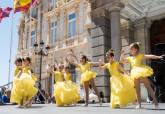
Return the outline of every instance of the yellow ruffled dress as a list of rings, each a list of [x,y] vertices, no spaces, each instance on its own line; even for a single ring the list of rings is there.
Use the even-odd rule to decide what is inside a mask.
[[[13,86],[12,87],[10,101],[12,103],[16,103],[20,104],[20,102],[22,98],[21,93],[22,95],[21,91],[21,87],[20,89],[17,85],[18,84],[20,80],[18,76],[18,75],[21,71],[21,68],[16,67],[14,74]]]
[[[23,95],[23,99],[21,100],[25,101],[23,100],[28,100],[35,96],[37,94],[38,90],[35,86],[35,81],[36,81],[33,76],[29,67],[25,67],[24,69],[23,67],[23,72],[21,76],[20,77],[20,82],[18,86],[20,87],[18,88],[21,88],[22,93],[23,91],[22,97]]]
[[[67,81],[71,81],[71,74],[69,73],[64,73],[64,80]]]
[[[119,65],[119,63],[115,61],[114,62],[110,64],[110,63],[105,64],[105,66],[104,67],[108,69],[111,75],[110,81],[111,93],[110,92],[111,96],[111,107],[114,108],[120,106],[120,107],[124,107],[128,104],[136,101],[136,92],[134,88],[134,84],[130,77],[121,73],[118,71]]]
[[[144,54],[138,54],[138,55],[134,57],[132,56],[127,58],[128,62],[129,61],[131,65],[131,76],[133,79],[137,79],[143,77],[149,77],[153,75],[153,69],[148,66],[147,66],[142,63],[144,56]]]
[[[58,79],[60,80],[56,80],[56,83],[54,87],[54,89],[55,87],[54,92],[56,103],[57,106],[65,106],[70,105],[76,103],[80,100],[80,95],[79,97],[78,91],[79,89],[77,85],[70,80],[71,79],[70,75],[71,76],[70,74],[64,74],[64,79],[67,81],[63,81],[60,79],[63,79],[63,73],[56,71],[55,74],[55,78],[56,76],[59,77],[54,79]]]
[[[97,73],[92,71],[91,70],[91,64],[92,63],[88,62],[85,64],[79,64],[79,67],[82,74],[81,75],[81,84],[83,84],[83,83],[92,79],[96,77]]]

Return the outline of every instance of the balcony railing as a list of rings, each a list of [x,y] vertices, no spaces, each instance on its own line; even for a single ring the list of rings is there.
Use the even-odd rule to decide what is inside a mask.
[[[69,38],[66,38],[58,40],[52,45],[49,46],[51,47],[55,47],[55,50],[69,48],[69,47],[73,47],[83,44],[87,42],[87,37],[85,33],[79,35],[77,35],[73,37]]]

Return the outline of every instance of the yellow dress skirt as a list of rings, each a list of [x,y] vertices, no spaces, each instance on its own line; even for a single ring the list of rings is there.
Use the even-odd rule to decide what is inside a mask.
[[[11,92],[10,102],[12,103],[16,103],[20,104],[21,100],[23,97],[22,96],[23,92],[20,86],[19,88],[18,86],[20,82],[20,79],[18,77],[14,77],[13,84]]]
[[[124,107],[128,105],[128,104],[136,101],[136,92],[134,88],[134,84],[130,77],[126,75],[122,75],[120,76],[113,76],[110,78],[111,92],[111,104],[110,104],[112,108],[115,108],[119,106],[120,107]]]
[[[56,105],[59,106],[65,106],[77,103],[80,99],[80,96],[78,90],[79,92],[79,87],[74,83],[71,81],[66,81],[62,82],[57,82],[54,86],[54,94],[56,102]]]
[[[24,99],[28,100],[35,96],[37,94],[38,90],[35,86],[35,80],[31,77],[33,76],[26,74],[28,73],[23,73],[20,77],[18,82],[16,83],[16,87],[20,89],[18,90],[20,91],[18,95],[20,99],[19,99],[18,103],[19,103],[23,100],[24,102]]]
[[[131,70],[131,78],[134,79],[142,78],[149,77],[153,75],[153,69],[148,66],[144,65],[140,65],[142,66],[134,66]]]
[[[83,84],[83,83],[92,79],[96,77],[97,73],[89,70],[86,71],[81,74],[81,84]]]

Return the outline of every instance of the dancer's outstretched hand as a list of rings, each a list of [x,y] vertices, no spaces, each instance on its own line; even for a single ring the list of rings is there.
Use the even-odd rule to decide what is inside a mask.
[[[102,59],[99,59],[99,63],[103,62],[102,61]]]
[[[123,48],[121,50],[121,54],[125,54],[123,53],[125,52]]]
[[[163,59],[165,56],[165,54],[164,54],[160,56],[160,59]]]

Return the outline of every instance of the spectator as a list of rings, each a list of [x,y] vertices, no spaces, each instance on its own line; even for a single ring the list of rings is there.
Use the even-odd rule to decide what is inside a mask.
[[[3,104],[2,101],[2,91],[0,91],[0,105]]]
[[[71,77],[72,81],[76,83],[76,66],[72,64],[69,63],[68,66],[70,70],[71,74]]]
[[[4,104],[9,103],[9,100],[7,96],[6,92],[6,90],[2,96],[2,103]]]

